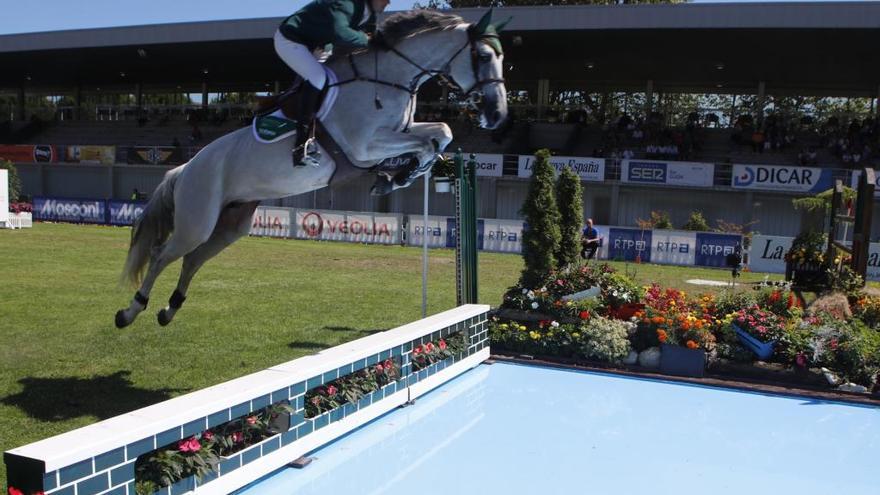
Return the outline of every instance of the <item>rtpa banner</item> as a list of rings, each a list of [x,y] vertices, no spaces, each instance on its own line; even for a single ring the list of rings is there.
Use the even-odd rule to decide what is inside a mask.
[[[401,216],[375,213],[366,213],[344,212],[321,210],[296,210],[295,237],[301,239],[328,240],[384,244],[396,244],[400,242],[400,234]]]
[[[564,167],[569,167],[585,181],[603,182],[605,177],[605,159],[601,158],[554,156],[550,157],[550,163],[556,170],[557,175],[562,171]],[[535,159],[535,156],[520,155],[518,165],[518,177],[523,178],[528,178],[532,176]]]
[[[732,188],[796,192],[807,193],[817,193],[832,188],[832,169],[827,169],[806,167],[788,166],[739,165],[733,165],[731,184]]]
[[[114,164],[116,160],[116,146],[67,146],[65,162],[82,163],[92,163],[108,165]]]
[[[55,146],[46,145],[0,145],[0,159],[4,159],[15,163],[45,163],[58,162],[58,157]]]
[[[486,219],[480,219],[478,222],[478,236],[482,241],[482,249],[486,251],[512,253],[522,253],[522,235],[526,225],[522,221],[512,220]]]
[[[407,244],[411,246],[423,246],[424,240],[424,235],[428,235],[428,247],[433,248],[441,248],[446,247],[447,241],[447,217],[443,216],[428,216],[427,229],[425,226],[424,217],[421,215],[410,215],[407,232]]]
[[[712,187],[714,183],[714,165],[709,163],[683,162],[668,162],[648,160],[622,160],[621,179],[624,182],[648,184],[699,187]]]
[[[474,153],[476,164],[476,175],[480,176],[501,177],[503,174],[503,154],[494,154]],[[455,153],[449,152],[445,152],[444,155],[448,160],[454,158]],[[463,153],[463,157],[467,160],[469,159],[470,153]]]
[[[82,223],[93,223],[102,224],[106,223],[106,201],[102,200],[35,197],[33,203],[33,219],[39,221]]]
[[[292,209],[288,208],[261,207],[257,208],[254,214],[250,235],[259,236],[287,238],[291,237],[291,225]]]

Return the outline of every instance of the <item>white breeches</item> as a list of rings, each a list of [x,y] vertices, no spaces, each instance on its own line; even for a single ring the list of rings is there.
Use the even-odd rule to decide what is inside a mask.
[[[323,89],[326,82],[326,74],[324,68],[316,57],[306,46],[289,40],[282,35],[280,31],[276,31],[274,38],[274,47],[279,57],[294,71],[306,80],[317,89]],[[319,56],[325,60],[328,54],[322,50]]]

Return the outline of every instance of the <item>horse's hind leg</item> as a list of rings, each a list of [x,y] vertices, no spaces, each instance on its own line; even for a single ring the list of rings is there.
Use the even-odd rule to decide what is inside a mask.
[[[249,233],[252,223],[253,214],[258,204],[257,202],[246,203],[227,206],[221,213],[214,230],[209,239],[194,250],[184,256],[180,277],[176,289],[170,298],[167,306],[158,312],[157,318],[160,325],[164,326],[169,324],[186,299],[188,288],[194,276],[203,264],[241,237]]]

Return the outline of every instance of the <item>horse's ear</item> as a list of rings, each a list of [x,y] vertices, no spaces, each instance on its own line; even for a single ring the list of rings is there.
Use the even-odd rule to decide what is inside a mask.
[[[490,8],[487,13],[483,15],[476,25],[473,26],[473,30],[475,34],[479,35],[484,34],[490,25],[493,10],[494,9]]]
[[[500,33],[512,19],[512,17],[508,17],[507,19],[501,22],[493,24],[492,25],[493,28],[496,33]]]

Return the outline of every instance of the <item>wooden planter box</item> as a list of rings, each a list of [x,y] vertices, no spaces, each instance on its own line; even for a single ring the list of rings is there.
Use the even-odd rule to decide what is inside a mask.
[[[822,265],[814,263],[804,264],[795,264],[787,261],[786,266],[785,279],[792,282],[792,286],[814,288],[824,287],[827,283],[827,275]]]
[[[744,330],[739,327],[734,323],[731,323],[732,326],[742,344],[749,349],[761,360],[765,361],[771,357],[774,351],[775,341],[773,341],[766,343],[762,342]]]
[[[690,349],[686,347],[666,344],[661,344],[661,350],[660,371],[666,374],[691,377],[703,377],[706,365],[706,352],[702,349]]]

